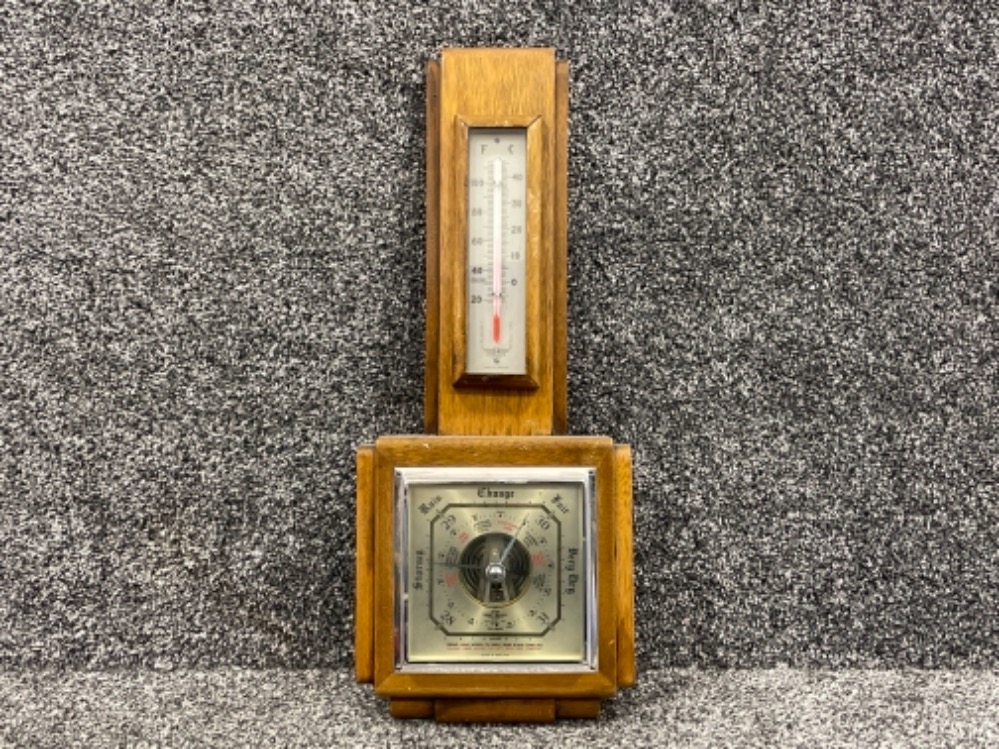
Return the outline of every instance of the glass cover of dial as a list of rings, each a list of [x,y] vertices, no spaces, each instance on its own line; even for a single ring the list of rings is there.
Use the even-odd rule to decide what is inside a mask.
[[[587,469],[579,480],[538,480],[426,481],[398,481],[404,512],[403,540],[405,564],[400,565],[400,594],[406,603],[399,622],[404,631],[404,663],[552,663],[593,665],[593,618],[591,610],[593,578],[591,539],[591,472]]]

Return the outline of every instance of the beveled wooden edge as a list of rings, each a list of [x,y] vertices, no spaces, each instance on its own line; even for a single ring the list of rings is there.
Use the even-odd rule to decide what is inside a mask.
[[[615,552],[616,530],[618,515],[615,499],[616,485],[613,442],[607,438],[612,445],[601,454],[596,467],[596,489],[597,541],[598,667],[601,673],[616,689],[618,672],[617,657],[617,598],[615,587],[617,581]],[[562,697],[574,696],[566,694]],[[601,576],[600,571],[606,572]]]
[[[373,478],[374,572],[374,595],[372,607],[374,623],[373,683],[377,694],[381,682],[395,671],[395,660],[398,644],[396,625],[396,593],[394,559],[395,548],[394,505],[394,465],[379,445],[384,438],[375,443],[375,468]],[[419,697],[424,695],[401,695]]]
[[[374,626],[373,613],[374,591],[374,518],[373,514],[375,449],[373,445],[362,445],[357,449],[356,458],[357,484],[356,503],[355,614],[355,677],[358,682],[367,683],[373,681],[374,647]]]
[[[616,565],[617,623],[618,683],[620,687],[633,687],[636,679],[635,648],[633,533],[632,461],[630,446],[626,445],[614,445],[614,472],[615,486],[614,495],[617,515],[615,524],[616,534],[615,543]]]
[[[499,673],[417,673],[393,672],[375,680],[375,693],[382,697],[428,699],[502,699],[515,695],[519,698],[602,698],[613,697],[617,691],[616,681],[600,671],[568,673],[509,672]]]
[[[425,313],[424,419],[425,432],[434,433],[438,430],[438,363],[440,315],[440,231],[439,220],[440,202],[440,62],[431,59],[426,65],[426,194],[425,198],[426,236],[425,281],[426,286]]]
[[[555,188],[553,211],[553,227],[550,277],[554,291],[551,316],[553,323],[552,337],[553,395],[553,434],[563,434],[568,431],[567,394],[567,360],[568,354],[567,331],[568,305],[568,151],[569,69],[568,61],[556,61],[555,151],[553,161]]]
[[[500,466],[541,465],[548,466],[571,465],[597,465],[598,460],[610,460],[614,444],[611,438],[602,436],[539,436],[415,435],[388,435],[377,438],[375,446],[379,459],[379,468],[391,469],[397,466]],[[612,466],[607,464],[607,473],[611,474]]]
[[[468,262],[467,232],[468,220],[467,190],[469,130],[477,128],[516,128],[526,130],[527,192],[540,194],[539,185],[543,184],[545,159],[542,116],[538,114],[501,117],[484,117],[457,114],[455,125],[455,208],[456,236],[461,238],[458,268],[453,277],[461,280],[453,291],[453,328],[451,334],[453,386],[458,387],[479,387],[525,389],[537,389],[541,383],[542,338],[538,326],[528,325],[527,330],[525,375],[488,375],[467,373],[467,325],[466,316],[468,297],[466,278]],[[543,217],[528,213],[525,230],[527,241],[526,271],[528,280],[525,309],[526,320],[546,321],[542,306],[542,292],[551,282],[544,273]]]

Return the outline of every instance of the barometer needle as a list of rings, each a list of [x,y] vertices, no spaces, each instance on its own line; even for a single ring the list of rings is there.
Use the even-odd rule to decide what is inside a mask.
[[[527,523],[527,518],[525,517],[508,543],[502,553],[498,563],[502,566],[515,544],[520,532]]]

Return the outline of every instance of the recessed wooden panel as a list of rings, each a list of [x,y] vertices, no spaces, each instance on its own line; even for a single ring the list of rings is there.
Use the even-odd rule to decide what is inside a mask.
[[[458,185],[466,185],[468,180],[468,146],[469,130],[476,128],[522,129],[526,133],[527,155],[527,193],[529,197],[526,233],[528,287],[526,291],[527,347],[527,372],[522,375],[494,375],[472,374],[466,371],[468,342],[466,317],[470,291],[467,283],[457,283],[453,303],[453,329],[451,333],[453,387],[483,390],[538,389],[544,376],[543,365],[542,328],[548,326],[537,324],[549,311],[546,306],[551,295],[545,291],[549,283],[544,262],[542,201],[536,197],[544,194],[543,177],[545,170],[543,121],[539,115],[509,116],[500,120],[480,117],[459,117],[457,122],[455,178]],[[466,278],[468,274],[467,226],[468,208],[466,190],[458,189],[455,193],[456,236],[462,238],[462,252],[459,272]]]

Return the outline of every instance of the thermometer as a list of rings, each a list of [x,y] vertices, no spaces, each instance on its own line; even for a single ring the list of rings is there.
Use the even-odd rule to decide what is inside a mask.
[[[525,128],[471,128],[468,137],[467,308],[466,313],[467,327],[466,372],[475,375],[521,375],[527,372],[526,343],[526,236],[527,133]]]

